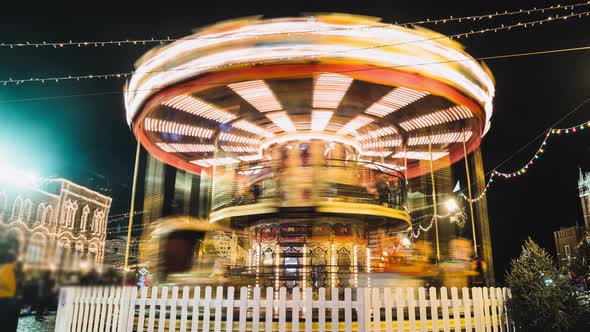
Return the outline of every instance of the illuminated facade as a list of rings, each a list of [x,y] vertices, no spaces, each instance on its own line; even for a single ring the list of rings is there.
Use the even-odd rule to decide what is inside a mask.
[[[155,50],[141,58],[125,92],[127,120],[149,156],[145,164],[144,210],[154,202],[159,210],[166,205],[165,195],[176,197],[177,181],[168,192],[165,188],[166,166],[178,169],[175,174],[191,178],[185,187],[191,189],[185,200],[197,195],[199,217],[164,221],[145,215],[143,239],[147,246],[143,260],[156,265],[179,256],[166,253],[176,249],[168,243],[192,243],[187,248],[191,255],[206,256],[209,251],[226,258],[227,265],[243,270],[259,284],[278,286],[333,286],[358,285],[357,273],[396,270],[406,258],[395,256],[413,246],[408,234],[417,226],[410,214],[434,208],[430,215],[443,215],[436,207],[451,195],[453,166],[471,153],[471,175],[480,182],[483,175],[478,147],[482,136],[489,130],[494,92],[493,79],[487,69],[461,50],[460,45],[435,32],[383,24],[366,17],[335,14],[310,17],[263,20],[237,20],[207,27],[191,36]],[[492,265],[485,199],[479,202],[477,231],[483,256]],[[448,242],[456,226],[435,221],[437,261],[448,255]],[[202,235],[190,241],[170,229],[191,230]],[[171,234],[179,238],[161,244],[157,240]],[[418,238],[433,241],[432,232],[423,232]],[[179,211],[178,216],[191,214]]]
[[[19,257],[25,269],[44,270],[73,271],[88,270],[92,268],[100,269],[103,262],[108,213],[111,205],[111,198],[64,179],[53,179],[44,181],[38,185],[26,185],[1,181],[0,186],[0,230],[2,234],[13,236],[19,243]]]

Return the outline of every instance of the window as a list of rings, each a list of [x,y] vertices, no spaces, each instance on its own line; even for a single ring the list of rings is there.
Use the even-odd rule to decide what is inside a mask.
[[[30,199],[26,199],[24,202],[23,213],[24,218],[28,221],[29,219],[30,221],[32,210],[32,203]]]
[[[37,208],[36,217],[36,222],[39,223],[44,223],[45,212],[46,210],[45,205],[44,203],[40,203]]]
[[[571,254],[570,246],[569,245],[565,245],[564,248],[566,256],[570,256]]]
[[[89,205],[86,205],[83,210],[83,212],[81,218],[80,230],[85,231],[86,229],[87,221],[90,210],[88,206]]]
[[[23,202],[21,197],[19,195],[15,200],[13,206],[12,213],[12,217],[14,218],[21,219],[22,217],[23,211],[22,206]]]
[[[53,208],[50,204],[49,206],[47,206],[44,212],[42,219],[42,223],[52,224],[53,212]]]

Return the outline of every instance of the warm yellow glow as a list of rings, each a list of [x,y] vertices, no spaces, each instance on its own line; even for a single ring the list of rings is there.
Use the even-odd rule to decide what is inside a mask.
[[[459,209],[459,207],[457,202],[455,199],[451,198],[445,202],[445,206],[446,208],[449,212],[453,212]]]
[[[333,73],[324,73],[319,75],[315,82],[313,97],[313,107],[315,108],[336,109],[344,96],[353,80],[351,77]]]
[[[311,130],[314,131],[322,131],[325,129],[329,122],[334,112],[332,111],[318,110],[314,110],[312,111],[311,120]]]
[[[282,110],[282,106],[268,85],[263,80],[257,80],[253,81],[249,81],[231,84],[228,86],[249,103],[261,112],[266,112]]]
[[[272,145],[285,143],[285,142],[301,140],[301,141],[318,140],[341,143],[352,147],[359,151],[361,150],[361,146],[359,142],[355,139],[349,138],[336,134],[324,132],[315,132],[298,132],[286,133],[280,134],[268,139],[262,141],[260,145],[260,150],[263,151]]]
[[[375,20],[360,16],[347,16],[346,20],[333,19],[339,15],[315,15],[312,19],[289,18],[264,20],[256,19],[234,21],[231,25],[224,21],[222,30],[219,25],[202,29],[194,35],[167,45],[150,53],[141,59],[133,76],[126,86],[125,99],[128,122],[132,120],[138,110],[152,94],[161,89],[205,73],[233,66],[285,63],[295,60],[310,60],[321,61],[335,53],[342,60],[388,67],[433,78],[454,86],[482,105],[486,112],[485,133],[489,129],[492,107],[492,100],[495,92],[492,79],[486,70],[461,49],[459,45],[434,32],[423,29],[415,30],[393,25],[376,24]],[[263,112],[283,109],[262,81],[249,81],[247,86],[236,86],[253,106]],[[397,92],[399,96],[384,97],[380,106],[376,106],[367,113],[381,116],[394,111],[409,100],[416,100],[418,96],[402,90]],[[333,106],[338,96],[332,92],[328,101]]]
[[[281,111],[282,112],[277,112],[267,113],[266,116],[275,124],[284,131],[287,132],[292,132],[296,131],[296,129],[287,112]]]

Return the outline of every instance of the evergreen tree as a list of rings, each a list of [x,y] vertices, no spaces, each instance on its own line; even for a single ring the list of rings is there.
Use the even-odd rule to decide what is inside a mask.
[[[573,289],[569,278],[560,274],[549,254],[529,238],[524,244],[520,257],[511,261],[511,268],[507,275],[506,280],[512,292],[512,297],[508,303],[511,316],[517,327],[524,331],[572,331],[579,330],[580,318],[582,316],[581,307]]]
[[[576,253],[576,257],[572,260],[568,266],[567,270],[571,275],[573,279],[577,282],[585,283],[586,287],[590,286],[586,283],[590,277],[590,244],[584,239],[577,248]]]

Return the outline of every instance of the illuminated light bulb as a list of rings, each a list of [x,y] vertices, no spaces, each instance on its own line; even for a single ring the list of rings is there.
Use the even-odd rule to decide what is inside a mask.
[[[555,134],[556,132],[557,131],[553,129],[552,131],[551,129],[551,134]]]
[[[567,128],[565,131],[566,134],[569,134],[569,130]]]
[[[457,203],[454,199],[451,198],[445,202],[445,205],[448,211],[451,212],[455,211],[459,209],[459,207]]]
[[[557,134],[561,134],[561,130],[557,130]]]
[[[574,133],[576,132],[576,128],[574,127],[572,130],[573,134]]]

